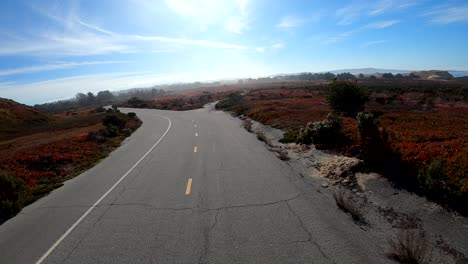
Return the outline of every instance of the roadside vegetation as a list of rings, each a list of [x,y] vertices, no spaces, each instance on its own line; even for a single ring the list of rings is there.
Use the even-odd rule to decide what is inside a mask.
[[[392,250],[387,254],[390,258],[404,264],[425,264],[430,262],[431,254],[429,241],[426,235],[423,231],[417,230],[405,230],[405,232],[400,232],[396,238],[390,240],[389,243]]]
[[[364,160],[361,169],[365,171],[378,171],[399,186],[418,193],[464,214],[468,214],[466,205],[468,201],[468,145],[466,132],[468,128],[468,81],[462,78],[444,81],[389,77],[384,79],[340,80],[329,82],[295,82],[277,87],[256,89],[228,94],[217,104],[216,108],[229,111],[236,115],[244,115],[267,125],[282,129],[286,132],[281,142],[288,143],[314,144],[317,149],[328,149]]]
[[[355,201],[348,192],[341,189],[333,193],[336,204],[340,210],[350,215],[355,223],[362,225],[367,225],[367,222],[356,201]]]
[[[64,181],[91,167],[115,148],[119,146],[122,141],[140,126],[141,122],[134,113],[124,114],[114,110],[88,109],[80,111],[75,115],[47,115],[24,105],[18,104],[12,101],[7,102],[24,115],[23,116],[13,115],[11,119],[2,119],[2,125],[15,124],[15,129],[20,129],[28,130],[14,138],[9,132],[0,135],[0,219],[4,220],[17,214],[23,207],[62,185]],[[19,119],[29,120],[32,116],[31,112],[46,117],[43,122],[38,123],[24,122]],[[0,109],[4,112],[9,111],[13,114],[13,107]]]

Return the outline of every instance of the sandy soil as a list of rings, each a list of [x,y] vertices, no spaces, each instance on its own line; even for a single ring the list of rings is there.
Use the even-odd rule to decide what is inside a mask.
[[[359,163],[357,159],[317,150],[313,146],[309,147],[295,144],[283,144],[278,141],[283,135],[282,131],[259,123],[244,117],[240,118],[244,120],[250,120],[252,133],[262,133],[266,138],[266,146],[272,151],[276,153],[278,157],[286,162],[303,177],[309,178],[317,190],[324,195],[332,197],[335,192],[345,193],[347,200],[354,204],[362,214],[367,224],[356,223],[361,228],[369,232],[376,242],[386,246],[389,250],[389,240],[403,233],[424,231],[429,243],[430,258],[429,263],[454,263],[459,264],[468,263],[468,218],[449,211],[434,203],[429,201],[425,198],[394,187],[386,178],[376,173],[365,174],[352,172],[352,167]]]

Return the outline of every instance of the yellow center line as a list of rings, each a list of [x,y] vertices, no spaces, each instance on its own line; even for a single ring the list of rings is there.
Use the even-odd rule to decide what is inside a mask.
[[[190,195],[192,182],[192,178],[189,178],[187,183],[186,192],[185,190],[185,195]]]
[[[196,153],[198,149],[196,145],[194,148],[194,153]]]

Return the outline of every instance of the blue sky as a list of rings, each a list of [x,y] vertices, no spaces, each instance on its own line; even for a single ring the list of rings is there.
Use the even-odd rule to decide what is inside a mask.
[[[165,83],[211,80],[240,77],[253,77],[281,73],[330,70],[367,67],[418,70],[431,69],[468,70],[468,1],[386,0],[369,1],[229,0],[106,0],[58,1],[41,0],[35,1],[1,0],[0,8],[0,96],[31,104],[72,97],[78,92],[114,90]]]

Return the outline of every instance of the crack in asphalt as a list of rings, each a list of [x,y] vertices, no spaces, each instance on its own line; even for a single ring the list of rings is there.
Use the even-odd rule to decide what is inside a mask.
[[[279,244],[284,245],[299,243],[310,243],[314,245],[322,255],[325,258],[334,263],[336,263],[327,256],[318,243],[313,240],[311,232],[308,231],[302,219],[292,208],[289,202],[304,195],[304,193],[301,193],[291,198],[264,203],[225,206],[216,208],[188,207],[176,208],[178,207],[157,207],[153,205],[145,203],[119,203],[101,204],[97,206],[100,207],[106,206],[108,207],[86,232],[76,244],[63,261],[64,263],[72,253],[73,253],[83,240],[96,225],[104,216],[110,208],[112,206],[139,206],[148,207],[156,210],[179,211],[186,211],[188,210],[202,213],[207,212],[215,211],[214,220],[212,224],[207,228],[205,228],[203,232],[204,242],[202,251],[199,257],[198,263],[205,263],[204,259],[208,256],[210,245],[210,235],[218,223],[220,211],[253,207],[261,207],[284,203],[285,203],[289,210],[297,219],[301,228],[307,235],[307,239],[303,240],[298,240]],[[43,208],[68,208],[72,207],[81,208],[86,208],[91,206],[59,206],[55,207],[40,207]]]
[[[97,224],[107,212],[110,208],[112,206],[108,206],[105,210],[93,224],[85,233],[74,246],[66,256],[61,262],[61,263],[65,263],[67,260],[78,247],[82,242],[89,234],[95,227]],[[114,198],[117,199],[117,198],[118,197]]]
[[[303,195],[304,194],[299,194],[291,198],[280,200],[273,202],[266,203],[260,204],[252,204],[233,206],[227,206],[218,208],[208,209],[205,210],[209,211],[216,211],[213,224],[208,228],[204,230],[204,242],[202,254],[200,255],[198,263],[201,264],[208,254],[209,246],[209,240],[210,234],[217,224],[218,222],[218,217],[221,210],[237,209],[241,208],[254,207],[260,207],[272,205],[282,203],[286,203],[287,205],[289,200],[290,201],[299,197]],[[324,253],[321,250],[322,254]],[[310,238],[311,236],[309,232]],[[325,256],[327,259],[329,258]]]
[[[308,238],[307,240],[303,240],[293,241],[285,244],[302,243],[310,243],[316,246],[319,251],[322,255],[323,257],[329,260],[333,263],[336,263],[325,254],[319,244],[315,242],[312,238],[312,234],[311,233],[306,227],[300,216],[293,210],[288,201],[285,201],[285,203],[290,211],[298,220],[302,229],[308,234]]]
[[[283,202],[292,200],[304,195],[305,194],[301,193],[293,197],[286,199],[265,203],[254,204],[236,205],[225,206],[216,208],[192,207],[180,207],[182,208],[174,207],[158,207],[154,205],[146,203],[109,203],[96,205],[96,207],[111,206],[139,206],[148,207],[157,210],[170,210],[174,211],[191,210],[199,212],[213,211],[234,209],[239,208],[254,207],[258,207],[271,205],[276,204]],[[65,206],[61,206],[39,207],[35,209],[49,209],[72,208],[87,208],[92,207],[89,205],[69,205]]]
[[[204,238],[204,242],[203,249],[202,253],[199,258],[198,263],[203,263],[203,259],[208,255],[209,243],[209,236],[211,232],[217,224],[218,220],[219,213],[221,209],[216,210],[213,224],[207,229],[204,230],[204,235],[203,233]]]

